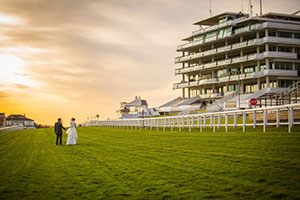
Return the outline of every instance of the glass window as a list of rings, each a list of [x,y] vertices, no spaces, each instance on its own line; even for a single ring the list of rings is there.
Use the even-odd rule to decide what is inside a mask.
[[[198,41],[203,40],[203,36],[197,36],[199,37],[194,37],[194,41]]]
[[[293,85],[293,81],[291,80],[279,80],[279,87],[289,87]]]
[[[296,39],[300,39],[300,33],[295,33],[295,37]]]
[[[249,68],[245,68],[244,71],[245,73],[249,73],[254,72],[254,68],[252,67],[247,67]]]
[[[270,37],[275,37],[276,36],[276,32],[274,31],[270,31],[269,34]]]
[[[292,33],[288,32],[278,32],[278,37],[288,38],[292,38]]]
[[[300,71],[300,63],[296,63],[295,66],[295,70]]]
[[[292,47],[279,46],[278,49],[279,52],[287,52],[291,53],[292,51]]]
[[[284,62],[276,62],[275,65],[275,69],[282,70],[292,70],[292,63]]]
[[[224,29],[222,29],[219,31],[218,38],[220,38],[224,37]]]

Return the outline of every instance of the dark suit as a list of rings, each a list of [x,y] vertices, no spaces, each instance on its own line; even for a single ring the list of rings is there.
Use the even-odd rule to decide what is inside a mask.
[[[56,145],[58,145],[58,141],[60,138],[60,145],[62,145],[62,129],[66,130],[63,126],[61,122],[56,122],[54,126],[54,130],[56,134]]]

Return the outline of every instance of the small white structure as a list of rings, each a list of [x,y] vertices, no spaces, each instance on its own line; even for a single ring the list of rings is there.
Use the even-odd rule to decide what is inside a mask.
[[[136,96],[134,100],[128,103],[125,102],[121,102],[121,106],[120,104],[121,109],[117,111],[121,114],[121,118],[132,118],[147,117],[159,115],[159,113],[153,108],[148,108],[148,105],[146,100],[142,100],[141,97]]]
[[[9,115],[6,119],[6,126],[10,126],[19,125],[26,127],[34,127],[34,120],[27,118],[26,118],[25,114],[23,115],[17,115],[13,114],[15,115]]]

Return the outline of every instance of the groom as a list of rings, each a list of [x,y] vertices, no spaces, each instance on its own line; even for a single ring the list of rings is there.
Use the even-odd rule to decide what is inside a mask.
[[[62,145],[62,129],[66,130],[63,126],[61,122],[61,118],[58,118],[58,121],[55,123],[54,128],[56,135],[56,145],[58,145],[58,139],[60,139],[60,145]]]

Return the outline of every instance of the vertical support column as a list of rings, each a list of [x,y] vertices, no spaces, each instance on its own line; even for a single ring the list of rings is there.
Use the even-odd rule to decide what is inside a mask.
[[[288,132],[291,133],[292,123],[291,114],[291,110],[292,109],[288,108]]]
[[[256,111],[254,111],[253,114],[253,128],[256,128]]]
[[[290,107],[290,109],[291,117],[290,115],[291,121],[291,127],[294,127],[294,108],[292,107]]]
[[[228,132],[228,114],[226,112],[225,117],[225,131]]]
[[[237,126],[237,114],[238,113],[234,112],[234,128],[238,127]]]
[[[213,115],[211,113],[210,118],[210,127],[211,129],[213,125],[212,121],[213,123],[212,119],[213,121]]]
[[[213,123],[213,132],[215,132],[215,115],[212,115]]]
[[[280,110],[278,107],[276,114],[276,127],[279,128],[280,126]]]
[[[193,130],[194,126],[194,117],[192,115],[191,120],[191,127]]]
[[[190,117],[187,117],[187,122],[188,130],[191,131],[190,121]]]
[[[263,132],[267,131],[266,130],[267,122],[267,111],[268,110],[264,109],[263,114]]]
[[[200,122],[200,126],[199,124],[200,128],[200,132],[202,132],[202,121],[201,116],[199,116]]]
[[[245,132],[246,124],[246,113],[244,110],[243,115],[243,132]]]

